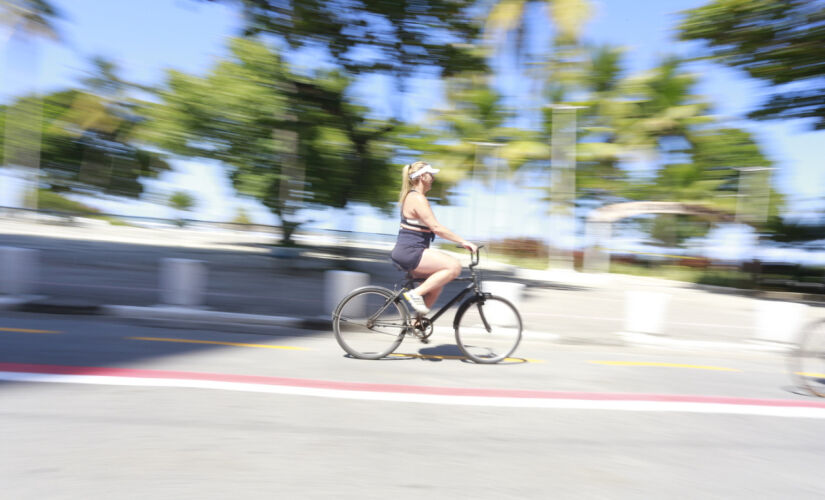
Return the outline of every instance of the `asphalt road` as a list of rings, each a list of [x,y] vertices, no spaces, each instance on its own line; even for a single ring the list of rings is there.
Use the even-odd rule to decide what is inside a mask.
[[[821,472],[825,426],[823,401],[801,394],[789,384],[783,355],[767,352],[658,349],[611,346],[566,346],[539,340],[523,342],[515,362],[493,366],[476,365],[461,359],[451,337],[438,334],[428,346],[407,339],[398,350],[403,356],[373,362],[348,359],[327,331],[284,330],[267,335],[145,326],[96,317],[41,315],[5,312],[0,319],[0,427],[0,483],[6,498],[353,498],[721,498],[821,498],[825,493]]]

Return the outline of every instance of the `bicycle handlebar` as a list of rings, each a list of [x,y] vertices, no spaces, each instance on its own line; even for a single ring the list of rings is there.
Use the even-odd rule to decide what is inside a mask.
[[[480,257],[479,253],[480,249],[484,247],[486,245],[478,245],[476,251],[474,252],[470,252],[471,254],[471,262],[469,266],[471,268],[472,268],[478,265]],[[464,246],[457,244],[456,245],[457,248],[465,248]]]

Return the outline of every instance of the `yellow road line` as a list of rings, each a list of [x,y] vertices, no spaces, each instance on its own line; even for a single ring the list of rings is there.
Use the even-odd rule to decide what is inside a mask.
[[[0,331],[9,332],[29,333],[46,334],[59,334],[63,332],[59,331],[43,330],[31,329],[9,328],[0,328]]]
[[[221,345],[241,347],[264,348],[271,349],[294,350],[311,350],[311,349],[299,347],[276,345],[256,344],[229,342],[198,340],[186,339],[163,338],[143,337],[128,337],[128,339],[133,340],[164,342],[186,343],[201,344]]]
[[[804,376],[804,377],[821,378],[825,378],[825,373],[807,372],[795,372],[795,375]]]
[[[387,356],[394,357],[405,357],[423,359],[448,359],[463,360],[470,359],[465,356],[459,355],[432,355],[416,354],[396,353],[392,353]],[[543,363],[543,360],[520,358],[506,358],[498,363],[513,362],[518,362],[522,363],[526,362],[531,363]]]
[[[685,364],[658,362],[647,362],[625,361],[589,361],[589,363],[616,366],[637,366],[660,367],[682,368],[708,370],[719,371],[741,372],[742,370],[724,367]]]

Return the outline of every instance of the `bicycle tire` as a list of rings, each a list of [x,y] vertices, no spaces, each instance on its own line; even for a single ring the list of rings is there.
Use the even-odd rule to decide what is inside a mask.
[[[390,354],[400,345],[406,332],[408,323],[408,312],[400,302],[391,302],[394,296],[393,292],[381,287],[369,286],[356,289],[342,299],[333,313],[333,328],[336,340],[343,350],[355,358],[373,360],[380,359]]]
[[[509,301],[501,297],[489,295],[482,297],[475,297],[468,300],[461,305],[456,315],[454,326],[456,341],[459,348],[467,358],[477,363],[486,364],[492,364],[508,359],[519,345],[522,335],[522,319],[516,307]]]
[[[809,324],[802,330],[798,344],[792,352],[791,363],[791,375],[797,386],[804,388],[816,396],[825,397],[825,320],[818,320]]]

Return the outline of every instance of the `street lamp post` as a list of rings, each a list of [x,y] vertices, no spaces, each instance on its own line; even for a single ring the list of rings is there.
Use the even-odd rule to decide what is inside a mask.
[[[479,161],[480,157],[479,150],[484,147],[490,148],[494,151],[493,155],[495,160],[493,174],[493,186],[497,182],[499,163],[499,158],[498,149],[505,144],[494,142],[471,141],[470,143],[475,145],[475,154],[471,182],[474,190],[478,188],[478,179]],[[468,212],[468,222],[467,227],[472,227],[472,238],[481,238],[479,226],[478,224],[479,220],[478,213],[479,207],[477,197],[477,193],[473,192],[471,194],[470,206]]]
[[[771,167],[754,166],[756,167],[738,167],[739,175],[735,220],[740,223],[750,223],[755,224],[767,222],[770,193],[770,172],[775,169]],[[762,171],[764,175],[756,175]]]
[[[548,229],[556,234],[556,241],[562,244],[553,249],[552,237],[547,239],[551,242],[550,256],[547,270],[557,268],[572,270],[574,266],[572,251],[561,247],[569,244],[573,241],[575,233],[575,216],[573,208],[575,200],[575,183],[577,127],[576,112],[583,106],[561,105],[554,105],[552,116],[550,200],[551,204],[551,227]]]

